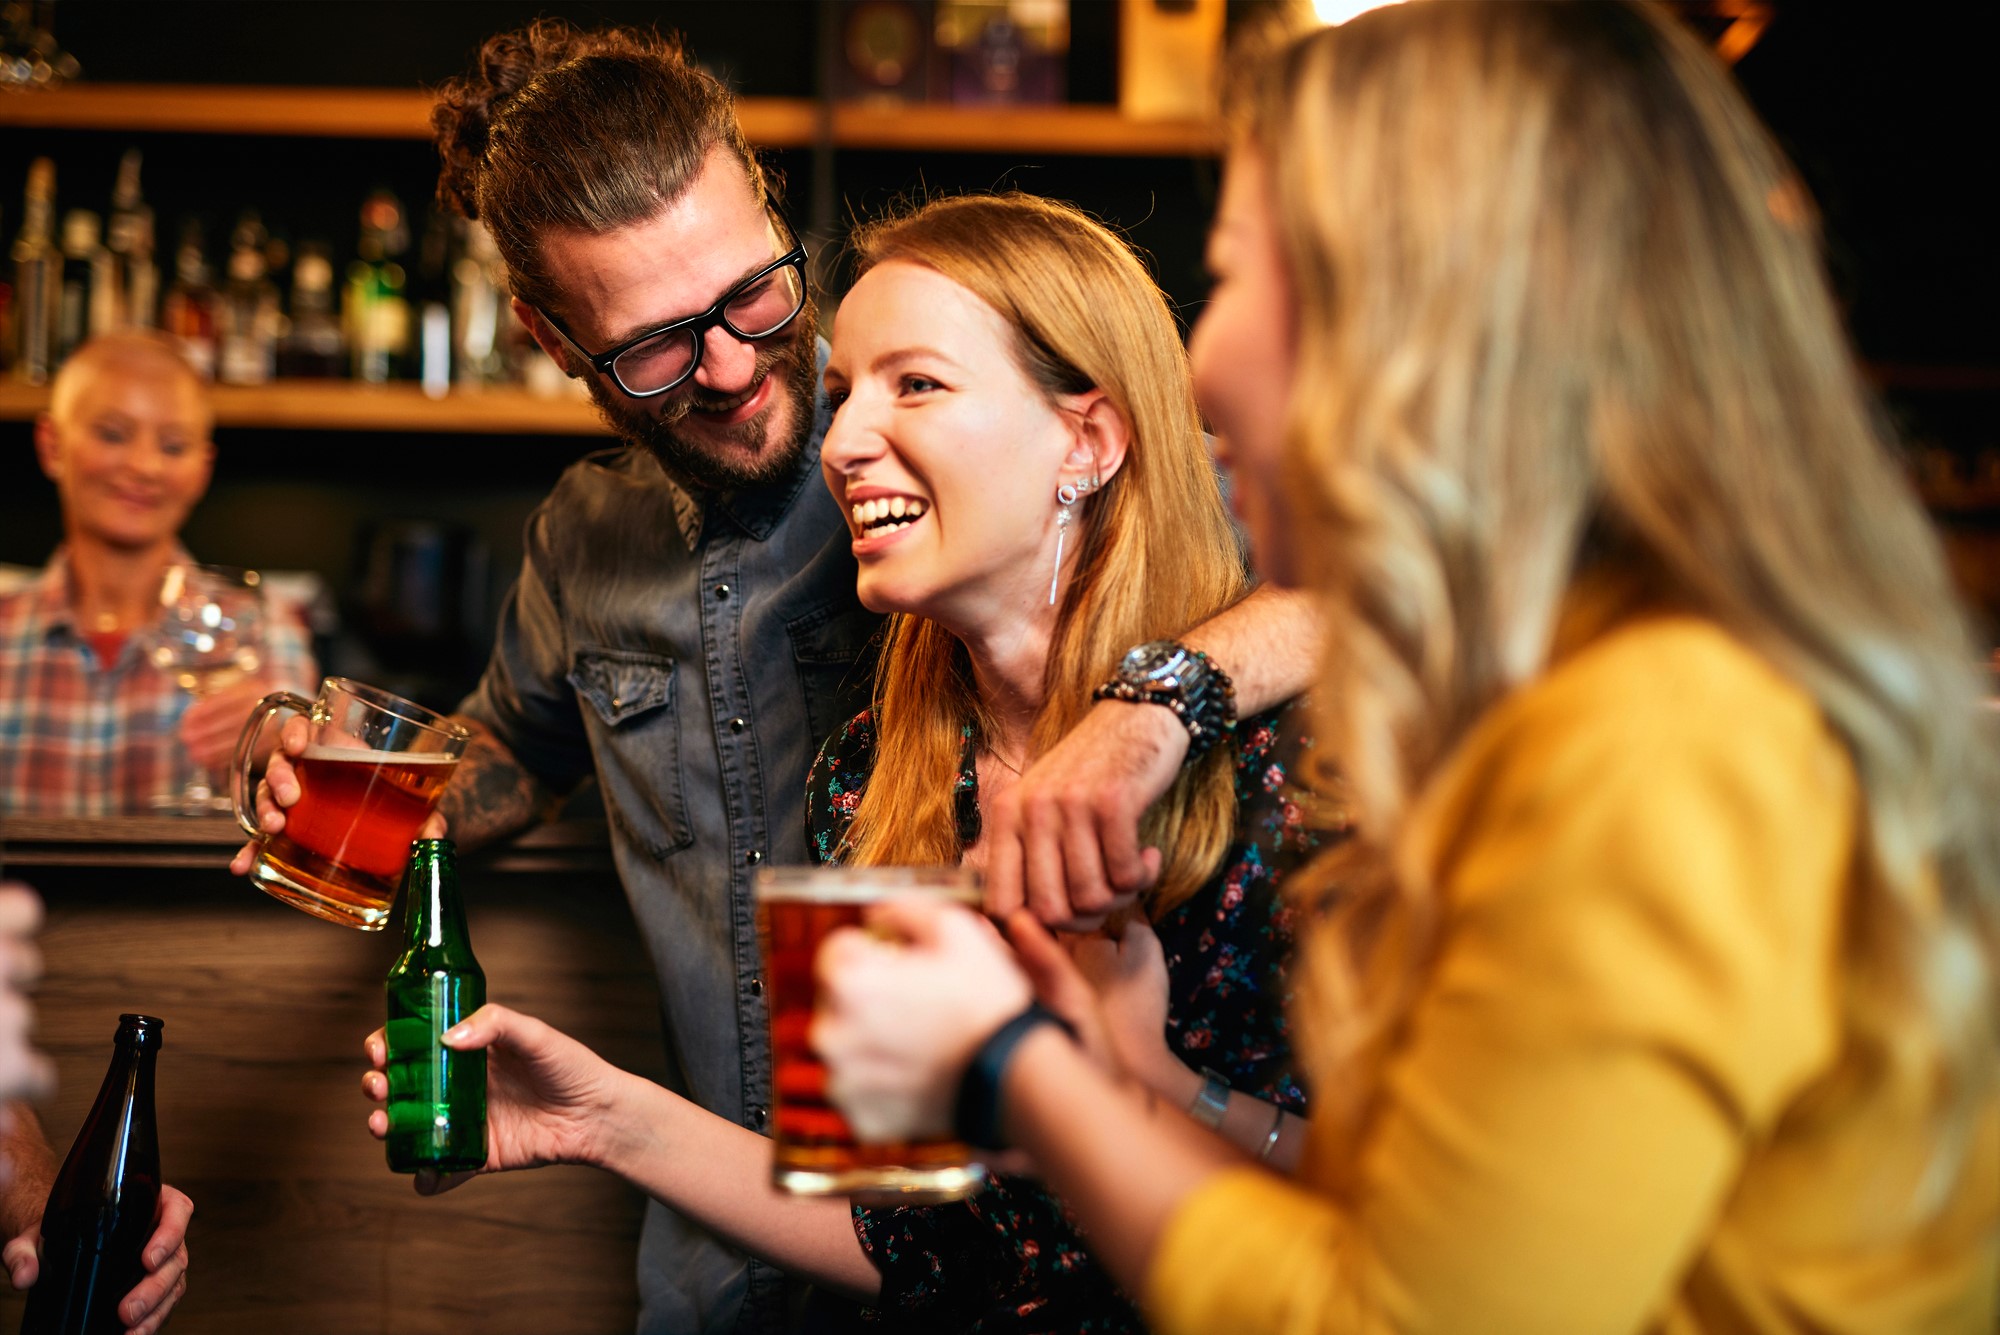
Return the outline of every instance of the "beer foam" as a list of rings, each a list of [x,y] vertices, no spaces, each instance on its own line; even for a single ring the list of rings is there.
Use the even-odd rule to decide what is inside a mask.
[[[344,747],[315,743],[309,745],[301,756],[303,760],[331,761],[393,765],[435,765],[456,763],[457,757],[438,752],[396,752]]]

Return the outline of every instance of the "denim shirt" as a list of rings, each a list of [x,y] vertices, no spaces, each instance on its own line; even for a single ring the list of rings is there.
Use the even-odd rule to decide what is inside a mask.
[[[638,446],[597,453],[570,467],[528,523],[523,570],[503,609],[494,656],[463,711],[489,726],[539,780],[562,793],[594,773],[603,792],[616,864],[659,981],[669,1086],[723,1118],[764,1131],[772,1076],[750,880],[757,865],[808,863],[804,823],[805,778],[821,741],[866,704],[873,664],[865,656],[879,621],[858,603],[848,527],[819,475],[818,451],[830,414],[821,398],[808,444],[794,474],[766,487],[697,498],[682,489]],[[718,1242],[656,1202],[649,1202],[639,1264],[642,1332],[781,1330],[785,1300],[780,1273]]]

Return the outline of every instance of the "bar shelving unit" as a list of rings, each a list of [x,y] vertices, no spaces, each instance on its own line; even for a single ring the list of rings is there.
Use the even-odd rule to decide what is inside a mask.
[[[780,149],[814,148],[1142,156],[1213,156],[1223,148],[1222,128],[1207,121],[1134,121],[1112,106],[1082,105],[994,108],[922,104],[823,103],[803,98],[745,98],[737,104],[744,129],[754,145]],[[432,98],[425,90],[154,84],[77,84],[49,90],[0,94],[0,127],[210,134],[259,134],[360,139],[427,140]]]

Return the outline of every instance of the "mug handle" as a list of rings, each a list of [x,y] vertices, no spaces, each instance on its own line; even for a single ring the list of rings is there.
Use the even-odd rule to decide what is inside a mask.
[[[232,773],[233,808],[240,826],[252,840],[262,840],[266,834],[258,827],[250,798],[250,764],[259,735],[270,719],[287,708],[310,717],[314,703],[292,692],[276,692],[264,697],[254,708],[239,735]]]

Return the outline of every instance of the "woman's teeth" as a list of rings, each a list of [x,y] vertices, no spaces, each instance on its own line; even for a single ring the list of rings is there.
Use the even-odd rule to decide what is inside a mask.
[[[881,533],[915,522],[927,512],[928,503],[920,499],[897,496],[868,500],[851,506],[851,513],[857,527],[866,531]]]

